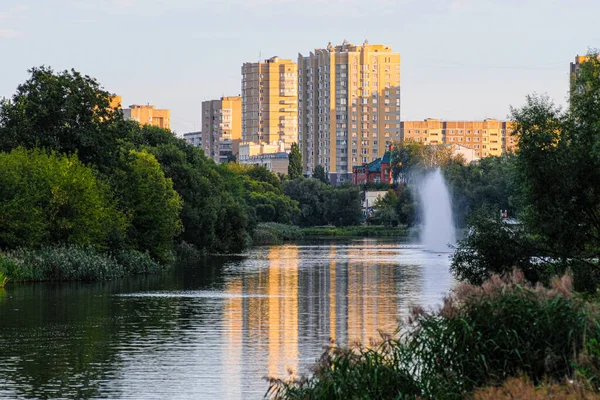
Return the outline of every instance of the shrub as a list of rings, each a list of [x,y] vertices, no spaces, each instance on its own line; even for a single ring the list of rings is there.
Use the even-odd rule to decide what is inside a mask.
[[[192,244],[182,241],[176,248],[176,256],[177,260],[187,260],[185,261],[197,260],[205,256],[206,253],[198,249]]]
[[[357,344],[348,348],[330,347],[321,357],[315,367],[313,377],[287,380],[269,378],[270,386],[266,396],[272,398],[301,399],[396,399],[415,398],[420,395],[421,391],[418,383],[414,378],[409,364],[406,360],[406,348],[390,337],[385,337],[374,349]]]
[[[37,248],[60,243],[104,247],[108,245],[109,237],[124,233],[127,224],[125,216],[117,210],[108,186],[97,178],[93,170],[83,165],[75,155],[71,156],[47,154],[42,150],[15,149],[10,153],[0,153],[0,233],[0,248],[33,247]]]

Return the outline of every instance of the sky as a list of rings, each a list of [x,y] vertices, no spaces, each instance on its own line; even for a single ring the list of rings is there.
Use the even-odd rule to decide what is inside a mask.
[[[107,91],[123,96],[123,105],[148,103],[171,110],[171,126],[179,134],[200,129],[201,101],[241,93],[241,64],[275,56],[297,60],[298,53],[307,54],[314,49],[344,42],[362,44],[366,38],[370,43],[391,45],[401,56],[401,120],[418,120],[426,118],[473,120],[488,118],[507,119],[511,108],[523,106],[527,94],[546,94],[558,104],[564,105],[568,94],[569,66],[577,54],[584,54],[591,48],[600,48],[600,0],[0,0],[0,98],[12,96],[17,86],[28,78],[28,68],[45,65],[57,70],[74,69],[96,78]]]

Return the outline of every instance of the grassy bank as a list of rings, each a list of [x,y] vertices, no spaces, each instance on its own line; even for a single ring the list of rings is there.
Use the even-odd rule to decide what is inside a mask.
[[[368,226],[359,226],[337,227],[333,226],[302,228],[300,229],[304,237],[368,237],[405,237],[409,236],[409,232],[407,228],[403,227]]]
[[[271,398],[286,399],[372,398],[381,399],[461,399],[465,398],[492,399],[498,394],[522,391],[553,390],[575,396],[555,398],[575,398],[579,392],[594,396],[578,398],[598,398],[600,373],[600,311],[596,305],[579,299],[571,290],[571,281],[568,276],[555,281],[550,289],[527,284],[520,272],[506,278],[494,277],[480,286],[460,284],[444,302],[444,307],[435,312],[415,308],[402,335],[384,336],[377,346],[333,347],[326,351],[313,369],[312,377],[288,380],[272,379],[268,394]]]
[[[113,279],[132,275],[163,272],[167,267],[155,262],[148,254],[133,250],[126,250],[110,253],[104,253],[90,247],[68,246],[61,246],[34,250],[28,249],[17,249],[0,254],[0,283],[2,283],[2,278],[17,282],[40,281],[96,281]]]
[[[291,225],[276,223],[259,223],[255,229],[252,239],[253,245],[269,245],[280,244],[287,241],[302,239],[304,235],[299,227]]]

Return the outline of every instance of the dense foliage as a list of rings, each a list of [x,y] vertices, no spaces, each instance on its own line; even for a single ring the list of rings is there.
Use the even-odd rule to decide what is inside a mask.
[[[519,148],[514,158],[496,161],[495,172],[486,178],[487,185],[480,185],[481,196],[476,202],[514,211],[520,222],[518,226],[508,227],[492,216],[472,219],[468,236],[460,242],[453,259],[452,267],[457,276],[477,283],[491,274],[509,271],[516,266],[523,269],[532,281],[569,269],[573,275],[576,289],[595,292],[600,281],[600,167],[600,63],[597,53],[591,53],[588,61],[582,64],[580,73],[576,78],[568,109],[562,111],[544,96],[529,96],[524,107],[512,111]],[[453,173],[454,181],[460,182],[459,174]]]
[[[299,210],[299,214],[294,218],[294,222],[301,227],[329,225],[344,226],[350,226],[359,224],[362,217],[362,210],[359,192],[359,188],[355,186],[351,186],[333,187],[314,178],[312,179],[300,179],[284,182],[284,190],[285,194],[298,203]]]
[[[170,131],[125,120],[120,109],[110,109],[111,95],[94,79],[74,71],[55,72],[46,66],[31,69],[29,79],[18,87],[13,97],[0,103],[0,198],[0,249],[7,251],[18,248],[33,249],[66,245],[90,246],[106,254],[132,254],[137,251],[163,263],[170,261],[175,243],[184,242],[201,252],[239,252],[249,244],[256,225],[265,222],[289,224],[297,220],[300,213],[297,202],[285,195],[280,179],[262,167],[246,167],[234,165],[217,165],[199,149],[174,136]],[[294,173],[301,175],[301,161],[297,145],[292,155]]]
[[[95,175],[92,169],[82,164],[75,155],[69,156],[52,153],[47,154],[39,150],[27,150],[19,148],[7,153],[0,153],[0,249],[21,247],[36,248],[57,243],[81,245],[81,246],[94,245],[101,248],[106,248],[113,238],[123,236],[129,219],[122,211],[118,210],[109,186]]]
[[[467,398],[478,387],[500,384],[508,378],[524,376],[533,383],[550,382],[562,383],[566,379],[576,377],[580,383],[595,391],[599,390],[596,383],[600,375],[597,345],[600,335],[598,310],[573,296],[569,277],[555,281],[551,289],[529,286],[519,272],[504,278],[495,276],[480,287],[461,283],[446,301],[442,309],[436,312],[414,309],[412,316],[412,322],[399,337],[385,336],[378,346],[359,346],[351,348],[331,347],[321,358],[312,377],[288,380],[271,379],[269,394],[272,398],[349,399],[367,398],[388,399],[456,399]]]

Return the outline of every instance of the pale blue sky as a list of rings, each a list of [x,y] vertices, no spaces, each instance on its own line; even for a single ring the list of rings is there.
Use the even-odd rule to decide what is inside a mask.
[[[564,104],[568,92],[569,64],[577,54],[585,54],[590,47],[600,47],[600,0],[220,0],[0,0],[0,98],[12,95],[17,85],[27,79],[27,68],[44,64],[58,70],[73,68],[97,78],[107,90],[122,95],[124,105],[148,103],[171,110],[172,128],[180,134],[200,127],[200,107],[203,100],[240,93],[241,63],[273,56],[296,59],[298,52],[306,54],[314,48],[349,41],[359,45],[365,40],[390,45],[401,54],[402,120],[411,120],[427,118],[460,119],[506,118],[510,105],[520,106],[529,92],[546,93],[559,104]]]

